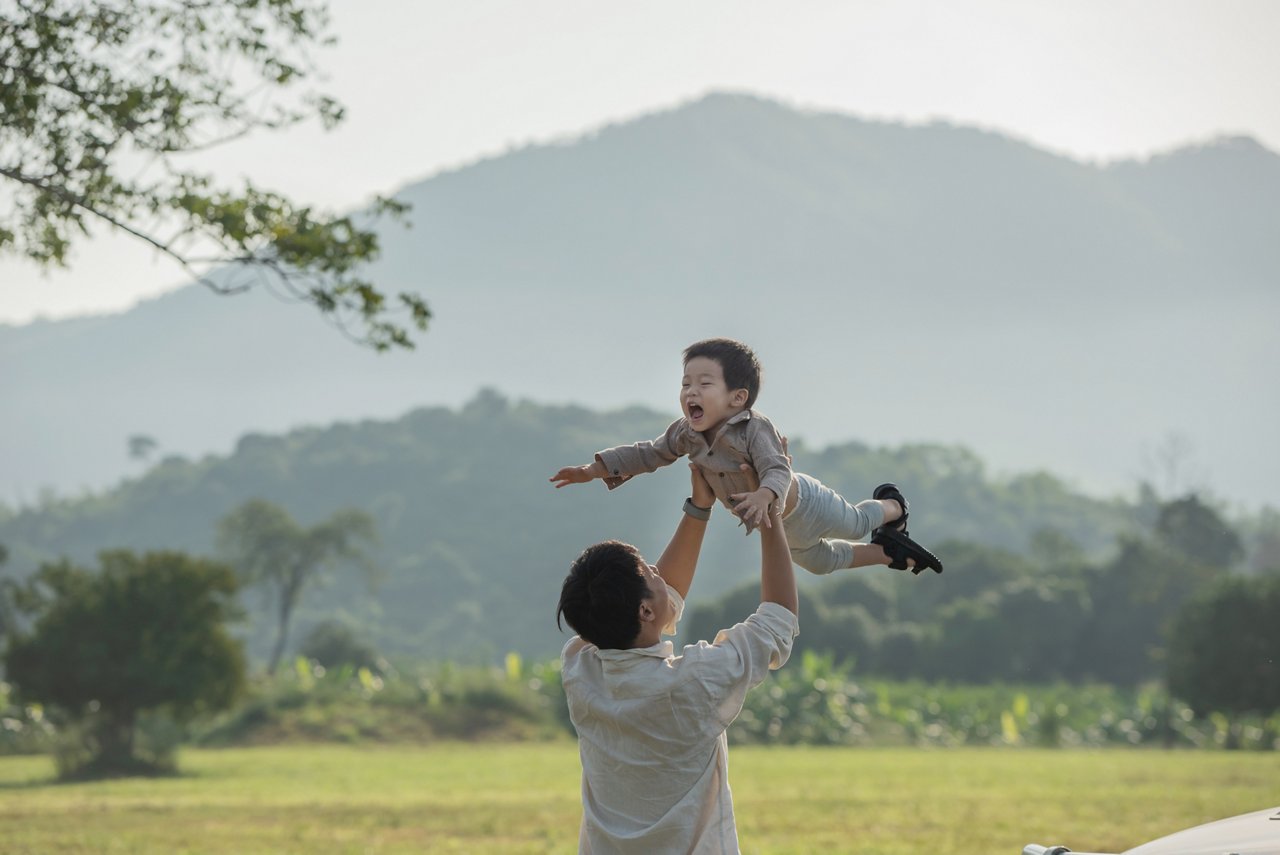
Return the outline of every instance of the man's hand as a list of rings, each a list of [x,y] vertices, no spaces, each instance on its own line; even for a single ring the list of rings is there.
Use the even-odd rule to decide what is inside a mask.
[[[715,494],[700,468],[690,462],[689,467],[691,471],[691,498],[694,505],[700,508],[712,508],[715,504]]]
[[[732,494],[731,498],[735,500],[734,512],[750,527],[772,527],[769,509],[777,498],[769,488],[762,487],[750,492]]]
[[[755,527],[759,527],[762,519],[765,527],[772,527],[770,507],[774,502],[785,502],[785,497],[775,497],[771,490],[760,487],[758,476],[754,469],[747,463],[741,463],[740,469],[746,478],[749,485],[749,492],[733,494],[729,497],[736,502],[733,511],[748,525],[748,531]],[[783,452],[787,457],[788,463],[793,462],[789,453],[788,438],[784,435],[781,439]],[[781,513],[782,509],[780,505],[776,512]]]
[[[588,465],[564,467],[548,480],[554,483],[557,489],[570,484],[587,483],[596,478],[603,477],[602,467],[598,461]]]

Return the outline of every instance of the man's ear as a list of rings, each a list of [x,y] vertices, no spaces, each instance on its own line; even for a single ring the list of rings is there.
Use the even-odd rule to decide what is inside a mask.
[[[730,400],[732,406],[737,407],[744,407],[749,397],[749,390],[743,388],[733,390]]]
[[[646,597],[641,600],[638,612],[641,622],[650,622],[656,619],[656,615],[651,605],[651,599]]]

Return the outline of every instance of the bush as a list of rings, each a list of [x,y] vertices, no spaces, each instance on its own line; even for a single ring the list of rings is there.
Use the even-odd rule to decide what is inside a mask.
[[[1255,716],[1235,727],[1222,715],[1197,720],[1189,707],[1155,685],[1132,690],[1103,685],[1014,686],[1001,684],[964,686],[915,682],[860,681],[850,676],[847,666],[835,666],[831,657],[805,653],[749,694],[742,714],[729,729],[729,740],[735,743],[952,746],[981,745],[1064,747],[1139,746],[1226,747],[1237,737],[1242,748],[1280,750],[1280,715]]]
[[[283,669],[273,678],[264,678],[253,685],[247,703],[210,723],[197,737],[205,745],[252,744],[292,741],[388,742],[423,742],[444,739],[488,740],[499,739],[543,739],[565,734],[568,714],[560,686],[558,662],[528,667],[512,653],[503,667],[461,667],[449,663],[408,665],[401,670],[380,659],[381,673],[345,665],[334,670],[299,657],[293,669]]]
[[[327,669],[333,669],[343,665],[349,665],[355,668],[377,669],[379,657],[375,649],[365,640],[359,637],[344,623],[334,620],[327,620],[316,625],[308,634],[298,651],[300,656],[318,663]]]
[[[229,567],[174,552],[133,553],[121,550],[100,553],[101,569],[95,572],[64,561],[42,566],[29,586],[29,611],[35,616],[31,630],[11,638],[3,662],[18,701],[45,706],[67,724],[57,733],[57,756],[63,776],[166,771],[172,766],[172,750],[147,741],[139,725],[158,714],[180,721],[233,705],[244,682],[243,651],[224,626],[237,615],[235,575]]]
[[[1172,691],[1203,716],[1213,712],[1232,715],[1252,713],[1267,716],[1280,710],[1280,574],[1253,578],[1227,575],[1184,605],[1177,615],[1169,646],[1168,683]]]
[[[57,730],[46,716],[43,708],[40,704],[20,705],[13,700],[9,683],[0,681],[0,756],[9,755],[46,753],[53,745]]]

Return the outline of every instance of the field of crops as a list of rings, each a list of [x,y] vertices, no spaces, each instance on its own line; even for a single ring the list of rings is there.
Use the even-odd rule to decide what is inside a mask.
[[[575,851],[579,816],[577,755],[571,740],[518,744],[449,744],[376,747],[304,746],[183,751],[178,777],[55,784],[51,760],[36,756],[0,758],[0,850],[14,853],[440,853],[534,853]],[[1280,804],[1280,753],[1134,749],[1064,750],[977,748],[946,749],[741,746],[732,747],[729,766],[744,853],[859,853],[863,855],[920,855],[932,852],[1017,855],[1026,842],[1063,843],[1077,850],[1121,851],[1156,836],[1207,820]]]

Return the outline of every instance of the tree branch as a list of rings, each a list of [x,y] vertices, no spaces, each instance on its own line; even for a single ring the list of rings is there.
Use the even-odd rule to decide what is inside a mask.
[[[146,243],[178,263],[195,281],[222,295],[241,293],[248,290],[249,286],[235,287],[222,286],[193,269],[193,261],[175,250],[164,242],[123,222],[119,219],[103,212],[86,203],[79,197],[59,187],[46,184],[6,167],[0,167],[0,175],[7,178],[34,188],[40,192],[48,193],[100,220]],[[248,261],[243,259],[227,259],[231,261]]]

